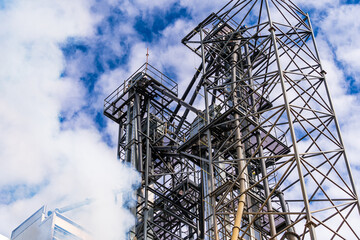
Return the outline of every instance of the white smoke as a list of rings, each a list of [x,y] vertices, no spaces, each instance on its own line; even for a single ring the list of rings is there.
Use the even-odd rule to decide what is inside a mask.
[[[129,192],[138,179],[138,173],[116,161],[116,149],[110,147],[104,142],[91,117],[81,112],[63,129],[59,120],[61,113],[69,111],[78,111],[87,104],[84,87],[78,79],[60,77],[66,62],[59,46],[69,38],[92,37],[96,25],[103,16],[94,13],[91,9],[95,1],[83,0],[76,1],[66,0],[51,1],[43,0],[30,1],[24,0],[1,1],[0,18],[2,23],[0,27],[0,132],[0,157],[1,161],[0,176],[0,189],[4,189],[0,199],[0,233],[9,236],[12,230],[44,204],[48,204],[49,210],[75,203],[90,197],[97,200],[94,204],[65,214],[94,233],[95,239],[123,239],[131,216],[120,204],[116,204],[114,192]]]

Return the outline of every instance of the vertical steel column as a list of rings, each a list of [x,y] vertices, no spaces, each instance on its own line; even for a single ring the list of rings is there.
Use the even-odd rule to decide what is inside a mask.
[[[202,61],[203,69],[202,67],[204,81],[204,85],[205,115],[205,125],[208,125],[210,122],[210,118],[208,101],[208,97],[207,82],[205,78],[205,53],[203,41],[203,36],[202,29],[200,29],[201,47],[202,57]],[[214,189],[214,178],[213,165],[212,152],[211,133],[209,128],[206,132],[207,136],[208,143],[208,152],[209,164],[208,162],[210,177],[210,191],[211,193]],[[213,222],[214,234],[215,240],[219,240],[218,234],[217,225],[215,205],[215,197],[210,197],[211,213],[213,217]],[[204,196],[208,195],[208,192],[205,192]],[[203,162],[203,166],[207,164]],[[205,218],[207,217],[205,213]],[[208,173],[203,173],[206,174]],[[208,185],[208,180],[207,183]]]
[[[311,31],[312,38],[316,55],[320,65],[321,73],[323,74],[324,84],[326,90],[329,103],[329,104],[334,115],[334,120],[336,127],[337,132],[339,139],[339,141],[343,147],[343,154],[346,165],[347,171],[348,171],[351,184],[353,190],[356,196],[357,200],[357,206],[359,214],[360,212],[360,201],[359,201],[355,183],[354,182],[350,164],[349,160],[348,160],[342,137],[340,130],[340,126],[337,119],[333,105],[330,93],[328,88],[326,79],[325,74],[325,72],[322,67],[316,42],[309,15],[307,13],[307,17]]]
[[[144,186],[145,193],[145,197],[144,216],[144,240],[147,240],[147,225],[149,208],[148,205],[148,195],[149,175],[149,164],[151,160],[150,141],[150,99],[147,99],[147,120],[146,127],[146,153],[145,172],[145,188]]]
[[[288,122],[292,140],[294,153],[294,157],[296,162],[302,194],[306,212],[306,216],[307,220],[306,226],[309,228],[310,234],[312,240],[316,240],[316,234],[314,224],[312,218],[309,201],[307,195],[304,177],[302,171],[302,165],[297,145],[297,141],[292,118],[290,105],[288,100],[287,95],[285,84],[285,80],[284,78],[279,56],[276,37],[275,33],[275,29],[272,22],[268,0],[265,0],[269,23],[270,27],[269,31],[270,31],[274,47],[274,50],[277,63],[280,80],[283,94],[284,102],[287,114]]]

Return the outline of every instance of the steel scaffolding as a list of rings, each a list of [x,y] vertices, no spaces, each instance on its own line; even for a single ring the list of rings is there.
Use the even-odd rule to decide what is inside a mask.
[[[326,73],[322,68],[309,17],[289,0],[234,0],[225,5],[220,11],[211,14],[181,41],[201,58],[202,62],[180,99],[177,83],[146,63],[109,96],[105,99],[104,114],[119,125],[118,159],[131,163],[142,175],[141,185],[136,192],[136,207],[131,208],[137,220],[129,235],[129,239],[247,239],[251,240],[274,239],[359,239],[359,230],[351,220],[359,217],[360,206],[351,172],[325,78]],[[195,101],[204,103],[204,109],[194,107]]]

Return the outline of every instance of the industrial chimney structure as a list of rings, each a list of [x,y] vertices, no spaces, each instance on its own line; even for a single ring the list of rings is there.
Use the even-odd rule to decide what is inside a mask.
[[[251,240],[280,239],[360,239],[359,227],[352,219],[359,219],[359,201],[326,81],[326,73],[321,64],[309,16],[289,0],[232,0],[216,13],[212,13],[181,41],[203,60],[183,94],[179,97],[177,83],[146,63],[109,96],[105,99],[104,114],[119,125],[118,159],[130,163],[141,173],[142,183],[136,194],[136,205],[132,210],[137,220],[128,238],[149,240],[188,239],[225,240],[246,239]],[[201,110],[193,106],[195,102],[205,104]]]

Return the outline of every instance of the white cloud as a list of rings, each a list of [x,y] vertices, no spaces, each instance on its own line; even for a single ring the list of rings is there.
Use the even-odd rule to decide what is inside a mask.
[[[98,16],[91,14],[90,9],[93,1],[72,1],[68,0],[64,1],[52,1],[38,0],[34,1],[18,0],[11,3],[8,8],[2,11],[1,20],[7,23],[2,25],[1,34],[3,37],[7,37],[11,36],[24,41],[30,42],[34,40],[47,39],[58,41],[63,41],[69,36],[74,35],[79,36],[91,34],[93,30],[92,25],[99,20]]]
[[[352,76],[356,80],[355,85],[359,84],[359,63],[360,56],[359,52],[360,46],[356,40],[360,35],[360,26],[357,20],[359,9],[359,5],[344,5],[336,8],[332,8],[328,9],[327,15],[322,21],[318,23],[320,26],[317,40],[324,69],[327,71],[327,81],[341,129],[349,160],[353,167],[354,180],[360,177],[358,153],[360,150],[358,143],[358,137],[360,134],[359,121],[360,123],[360,94],[355,92],[351,87],[350,83],[346,81],[347,77]],[[360,192],[359,186],[357,191]],[[341,62],[341,66],[337,65]]]
[[[325,10],[328,8],[336,6],[340,4],[340,0],[320,0],[316,1],[298,0],[294,0],[296,1],[292,1],[300,7],[305,7],[308,9],[313,9],[317,11],[321,10]]]
[[[75,112],[87,104],[84,86],[75,78],[59,78],[65,66],[65,61],[59,45],[71,37],[93,37],[95,24],[101,19],[101,15],[93,13],[91,9],[93,1],[19,1],[11,2],[5,9],[0,10],[0,20],[4,23],[0,27],[0,47],[2,53],[0,57],[0,124],[0,158],[2,162],[0,172],[0,187],[14,188],[15,196],[22,196],[15,201],[0,205],[0,233],[9,236],[11,231],[42,205],[48,203],[51,210],[92,196],[100,202],[74,218],[91,229],[96,229],[95,236],[100,239],[99,234],[110,232],[111,236],[107,235],[105,239],[113,239],[124,234],[129,216],[120,206],[115,207],[113,191],[130,191],[132,183],[136,181],[137,175],[116,161],[116,150],[108,147],[95,127],[92,119],[84,113],[79,113],[65,130],[61,130],[59,115],[63,112]],[[102,228],[93,226],[105,219],[110,223]],[[124,226],[118,231],[110,231],[119,226]],[[35,187],[34,193],[30,192],[31,187]]]
[[[346,71],[347,75],[352,75],[355,79],[358,87],[360,83],[360,76],[359,78],[360,70],[360,43],[358,40],[360,37],[360,23],[358,20],[358,15],[360,11],[360,4],[353,4],[351,5],[343,5],[337,8],[330,9],[327,17],[321,23],[321,29],[326,36],[326,38],[329,43],[335,50],[337,60],[341,62]]]

